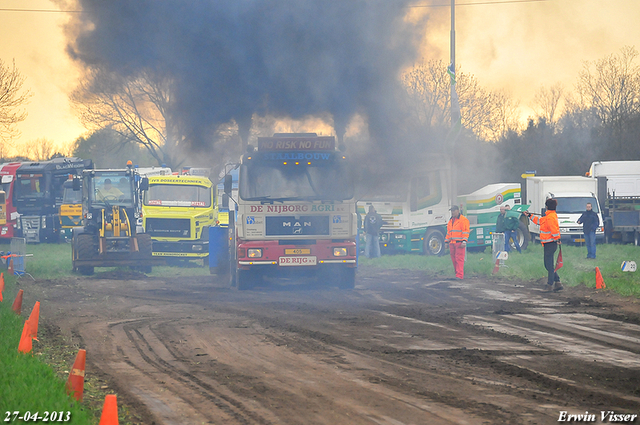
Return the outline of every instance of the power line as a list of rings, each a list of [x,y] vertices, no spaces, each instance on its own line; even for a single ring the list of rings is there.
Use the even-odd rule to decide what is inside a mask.
[[[82,13],[82,11],[76,10],[58,10],[36,9],[18,9],[4,8],[0,8],[0,12],[35,12],[56,13]]]
[[[522,3],[545,2],[550,0],[497,0],[495,1],[490,1],[467,3],[456,3],[455,6],[463,6],[486,5],[499,4]],[[450,7],[450,4],[436,4],[432,5],[418,5],[406,6],[409,8],[425,8],[446,7]]]

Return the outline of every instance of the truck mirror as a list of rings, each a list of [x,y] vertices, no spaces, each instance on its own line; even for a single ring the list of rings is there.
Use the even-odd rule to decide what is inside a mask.
[[[232,176],[228,174],[226,174],[224,180],[224,193],[229,195],[230,193],[231,195],[232,187]]]
[[[73,191],[80,191],[81,189],[80,180],[78,176],[74,176],[72,182],[72,187]]]
[[[139,187],[140,190],[143,191],[147,191],[149,188],[149,181],[147,177],[143,177],[140,182]]]
[[[228,209],[229,207],[229,195],[225,193],[225,194],[222,195],[221,204],[222,202],[222,208]]]

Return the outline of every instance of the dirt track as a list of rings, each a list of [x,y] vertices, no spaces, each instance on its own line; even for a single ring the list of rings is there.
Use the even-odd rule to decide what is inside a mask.
[[[41,316],[77,338],[88,354],[87,373],[106,373],[121,396],[150,424],[525,424],[557,424],[560,412],[595,414],[600,424],[600,411],[640,413],[640,308],[636,302],[585,288],[567,288],[562,294],[544,293],[542,287],[505,281],[470,279],[461,282],[435,280],[426,273],[361,269],[355,291],[294,286],[274,286],[239,292],[212,277],[164,279],[130,275],[128,280],[115,280],[109,274],[59,281],[22,282],[23,287],[42,301]]]

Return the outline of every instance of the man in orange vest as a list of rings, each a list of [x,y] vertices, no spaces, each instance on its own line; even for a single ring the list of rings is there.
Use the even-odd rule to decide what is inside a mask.
[[[457,279],[463,280],[464,276],[464,266],[466,247],[470,230],[470,224],[468,219],[462,215],[461,216],[459,208],[456,204],[451,207],[452,216],[447,225],[447,234],[445,239],[445,243],[449,244],[450,255],[451,257]]]
[[[560,278],[555,270],[554,261],[555,253],[560,242],[560,232],[558,218],[556,212],[557,200],[550,198],[545,201],[546,211],[544,217],[533,216],[528,212],[525,213],[535,224],[540,226],[540,239],[544,249],[544,264],[548,274],[547,289],[555,292],[563,290],[563,286],[560,282]]]

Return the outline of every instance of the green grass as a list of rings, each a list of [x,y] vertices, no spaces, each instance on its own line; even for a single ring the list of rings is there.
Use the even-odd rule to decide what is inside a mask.
[[[595,267],[599,267],[608,290],[627,296],[640,297],[640,272],[621,272],[622,261],[635,261],[640,264],[640,248],[632,245],[597,245],[597,260],[586,260],[586,248],[574,246],[562,245],[563,259],[563,266],[558,273],[564,285],[570,286],[583,285],[596,288]],[[449,254],[439,257],[408,255],[385,256],[374,259],[360,258],[360,266],[390,269],[402,269],[429,270],[434,276],[453,277],[454,273]],[[531,244],[521,255],[513,251],[495,276],[526,281],[546,280],[547,273],[544,267],[542,246],[538,244]],[[465,276],[485,277],[493,276],[494,263],[491,252],[488,247],[485,253],[468,253],[465,268]]]
[[[32,413],[39,412],[41,417],[46,412],[70,412],[71,424],[93,424],[97,423],[93,412],[87,410],[80,404],[66,394],[65,382],[59,378],[53,368],[41,360],[35,349],[29,354],[18,353],[18,349],[25,318],[16,314],[12,309],[12,305],[17,293],[15,282],[15,277],[9,276],[5,273],[5,288],[3,292],[4,301],[0,303],[0,412],[2,421],[7,421],[6,411],[17,411],[23,414],[28,411]],[[9,423],[28,423],[23,421],[17,420]],[[34,348],[38,347],[39,342],[33,341]]]

